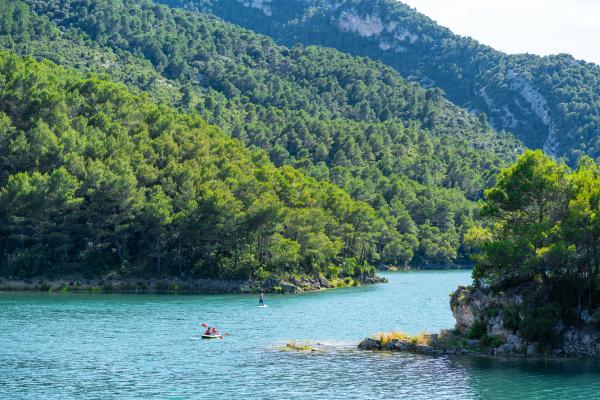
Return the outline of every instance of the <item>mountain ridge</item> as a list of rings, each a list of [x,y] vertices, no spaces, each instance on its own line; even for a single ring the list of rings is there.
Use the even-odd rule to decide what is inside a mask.
[[[512,131],[531,148],[541,148],[556,157],[564,157],[572,166],[584,153],[596,158],[600,157],[600,66],[577,60],[566,54],[542,57],[529,54],[508,55],[467,37],[456,35],[406,4],[390,0],[336,0],[267,0],[263,1],[229,0],[158,0],[164,4],[201,10],[273,37],[277,42],[288,46],[297,43],[322,45],[379,60],[395,68],[404,76],[430,87],[435,86],[442,88],[451,101],[473,112],[485,112],[493,126],[498,130]]]

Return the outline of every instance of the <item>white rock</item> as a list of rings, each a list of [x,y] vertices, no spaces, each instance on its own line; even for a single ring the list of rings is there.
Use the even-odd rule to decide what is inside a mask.
[[[385,27],[380,17],[376,15],[368,15],[362,16],[358,15],[356,11],[352,10],[353,11],[343,11],[340,15],[338,22],[338,28],[345,32],[354,32],[363,37],[379,36]]]
[[[257,9],[263,12],[265,15],[270,16],[272,15],[272,10],[270,6],[271,0],[236,0],[244,6]]]

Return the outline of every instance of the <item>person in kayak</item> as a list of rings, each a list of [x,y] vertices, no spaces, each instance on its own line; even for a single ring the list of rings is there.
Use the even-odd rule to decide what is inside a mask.
[[[261,291],[259,299],[259,306],[264,306],[264,293],[265,292]]]
[[[216,328],[214,327],[207,326],[206,328],[207,328],[205,332],[204,331],[204,335],[214,336],[218,336],[219,334]]]

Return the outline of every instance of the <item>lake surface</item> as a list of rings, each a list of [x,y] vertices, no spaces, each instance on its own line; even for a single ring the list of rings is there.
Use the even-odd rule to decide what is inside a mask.
[[[297,295],[266,295],[267,308],[258,308],[256,296],[228,295],[215,296],[0,293],[0,399],[130,398],[185,399],[505,399],[600,399],[600,368],[597,363],[576,361],[550,362],[509,361],[359,352],[354,347],[363,338],[380,331],[403,330],[413,333],[451,327],[454,322],[448,305],[449,293],[459,285],[470,283],[470,271],[431,271],[386,274],[389,284]],[[231,335],[224,340],[197,340],[201,321],[213,324]],[[289,340],[323,344],[325,350],[317,353],[300,353],[280,350]]]

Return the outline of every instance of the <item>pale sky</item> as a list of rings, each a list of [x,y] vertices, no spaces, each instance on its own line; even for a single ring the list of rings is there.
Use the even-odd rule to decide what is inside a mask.
[[[541,55],[568,53],[579,59],[600,64],[600,0],[401,0],[456,33],[465,36],[470,36],[482,43],[508,53],[522,53],[526,52]]]

